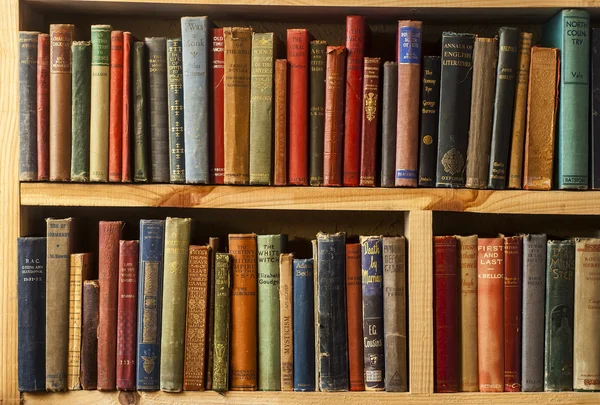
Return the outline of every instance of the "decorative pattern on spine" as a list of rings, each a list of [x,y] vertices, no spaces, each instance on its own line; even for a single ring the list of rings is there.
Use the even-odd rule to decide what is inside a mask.
[[[315,391],[315,338],[314,299],[314,278],[313,259],[294,259],[293,265],[293,375],[294,391]]]
[[[123,32],[115,30],[111,32],[110,71],[110,101],[109,108],[110,112],[109,127],[109,145],[108,168],[108,180],[111,182],[120,182],[122,175],[122,152],[123,96]]]
[[[184,94],[182,68],[182,42],[180,38],[167,40],[167,74],[168,96],[169,148],[169,178],[171,183],[184,183],[186,179],[184,128]]]
[[[38,179],[37,156],[37,94],[38,32],[19,32],[19,111],[20,133],[20,181],[33,181]]]
[[[133,85],[134,89],[133,96],[134,110],[133,115],[134,147],[134,182],[147,182],[150,178],[148,161],[149,157],[148,148],[148,130],[147,107],[147,91],[148,79],[146,73],[146,50],[145,43],[136,41],[133,46]]]
[[[360,160],[360,186],[375,186],[376,174],[377,141],[378,127],[380,113],[379,108],[381,104],[379,99],[380,67],[381,62],[380,58],[364,58],[364,84],[363,95],[362,118],[362,128]]]
[[[71,173],[70,177],[71,181],[84,182],[89,181],[90,146],[90,119],[91,97],[91,42],[87,41],[75,41],[72,45],[72,62],[73,66],[72,81],[72,134],[71,157]]]
[[[69,344],[68,365],[67,388],[70,390],[81,390],[81,349],[82,327],[82,292],[83,283],[89,276],[90,254],[70,254],[70,289],[69,293],[70,297],[69,308]]]
[[[210,256],[209,281],[208,290],[209,297],[208,300],[208,326],[206,342],[207,347],[206,366],[206,387],[207,391],[212,389],[214,357],[214,339],[215,319],[214,315],[215,301],[215,290],[216,254],[219,250],[220,241],[220,237],[209,237],[209,245],[211,249]]]
[[[224,392],[228,390],[229,361],[230,317],[230,296],[231,262],[231,255],[224,253],[217,253],[215,260],[215,302],[214,315],[215,319],[214,340],[214,353],[213,374],[212,389],[218,392]]]
[[[343,93],[344,71],[346,55],[345,47],[337,46],[327,46],[327,53],[326,93],[325,108],[324,156],[323,186],[341,186],[343,182],[342,166],[343,160],[343,135],[344,137],[343,128],[344,100]]]
[[[326,68],[326,53],[327,43],[323,40],[315,40],[310,42],[310,113],[309,117],[310,133],[310,143],[309,147],[310,155],[310,167],[309,174],[310,186],[320,186],[323,182],[323,157],[325,110],[325,90]]]
[[[504,392],[521,392],[521,358],[522,336],[522,262],[523,257],[522,236],[520,236],[504,237],[504,254],[505,266],[504,289],[504,349],[505,353],[504,368]]]
[[[477,245],[477,235],[470,236],[457,236],[458,246],[460,250],[459,259],[459,266],[460,270],[459,277],[460,288],[459,303],[460,308],[459,317],[459,351],[460,359],[459,368],[460,372],[459,387],[459,392],[475,392],[479,391],[478,379],[478,359],[476,350],[478,333],[477,322],[477,262],[478,258]]]

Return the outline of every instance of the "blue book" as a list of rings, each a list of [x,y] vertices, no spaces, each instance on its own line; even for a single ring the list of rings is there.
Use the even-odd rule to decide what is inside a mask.
[[[140,220],[140,245],[138,306],[137,385],[137,390],[158,390],[160,386],[160,349],[162,304],[163,262],[165,220]]]
[[[293,259],[293,346],[294,366],[293,379],[295,391],[315,391],[315,376],[314,307],[314,284],[313,259]]]

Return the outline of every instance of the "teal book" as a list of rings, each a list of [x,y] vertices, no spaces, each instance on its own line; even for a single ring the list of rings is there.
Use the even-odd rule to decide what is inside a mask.
[[[560,68],[559,99],[556,130],[556,152],[555,160],[557,183],[559,189],[588,189],[589,121],[589,80],[590,26],[589,13],[584,10],[563,10],[543,26],[543,46],[558,48],[561,56]]]

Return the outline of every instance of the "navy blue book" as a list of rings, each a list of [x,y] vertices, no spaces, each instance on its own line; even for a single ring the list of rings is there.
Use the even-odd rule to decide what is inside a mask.
[[[18,239],[18,388],[20,392],[46,391],[45,362],[45,330],[46,298],[46,237],[24,237]]]
[[[294,338],[293,342],[294,368],[294,391],[315,391],[315,376],[314,311],[314,284],[313,259],[293,259],[293,334]]]
[[[137,379],[137,390],[160,390],[160,360],[162,299],[164,235],[165,225],[165,220],[140,220],[140,244],[139,249],[140,253],[139,268],[138,312]]]

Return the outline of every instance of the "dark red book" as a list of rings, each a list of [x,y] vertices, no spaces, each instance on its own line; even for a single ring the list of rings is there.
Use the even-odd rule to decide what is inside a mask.
[[[131,138],[132,120],[130,99],[131,101],[131,50],[132,36],[130,32],[123,32],[123,94],[122,137],[122,182],[132,182],[131,171],[132,173],[131,165],[132,151]]]
[[[111,31],[110,73],[110,104],[109,127],[109,182],[121,182],[122,156],[122,129],[123,107],[123,31]]]
[[[119,243],[119,270],[118,295],[117,340],[116,373],[116,389],[126,391],[132,391],[136,389],[136,359],[137,337],[137,300],[138,292],[137,288],[138,276],[139,244],[137,240],[126,241],[122,239]]]
[[[287,29],[287,58],[289,65],[289,87],[288,96],[289,104],[288,125],[289,129],[288,160],[288,183],[292,185],[308,185],[308,72],[309,50],[309,32],[305,29]]]
[[[38,41],[37,70],[37,156],[38,180],[49,180],[49,63],[50,43],[48,34],[38,34]]]
[[[342,168],[343,144],[344,100],[343,91],[346,51],[344,46],[328,46],[326,54],[326,76],[325,105],[325,113],[323,183],[324,186],[341,186],[343,181]]]
[[[360,162],[361,130],[363,85],[363,68],[365,45],[365,33],[366,29],[364,17],[360,16],[346,16],[346,43],[347,53],[345,99],[344,151],[343,180],[343,186],[359,186]]]
[[[210,180],[211,184],[224,184],[224,37],[222,28],[214,28],[212,31],[212,45],[211,49],[212,71],[212,94],[210,106],[212,110],[212,128],[210,138]]]
[[[370,58],[366,57],[364,60],[364,82],[362,114],[361,156],[360,173],[360,186],[375,186],[376,174],[376,151],[378,144],[377,136],[378,130],[379,108],[380,68],[381,61],[380,58]]]
[[[434,331],[435,335],[434,350],[435,355],[434,362],[434,391],[440,393],[458,392],[458,378],[459,374],[458,351],[458,279],[457,264],[458,260],[457,241],[454,236],[439,236],[434,238]]]
[[[363,308],[362,297],[362,276],[361,245],[358,243],[346,244],[346,272],[347,316],[348,350],[349,386],[350,391],[365,391],[364,366],[363,320],[362,313]]]
[[[504,262],[505,266],[504,285],[504,350],[505,354],[504,361],[504,392],[521,392],[521,338],[522,316],[522,259],[523,253],[522,240],[522,236],[504,237]]]

